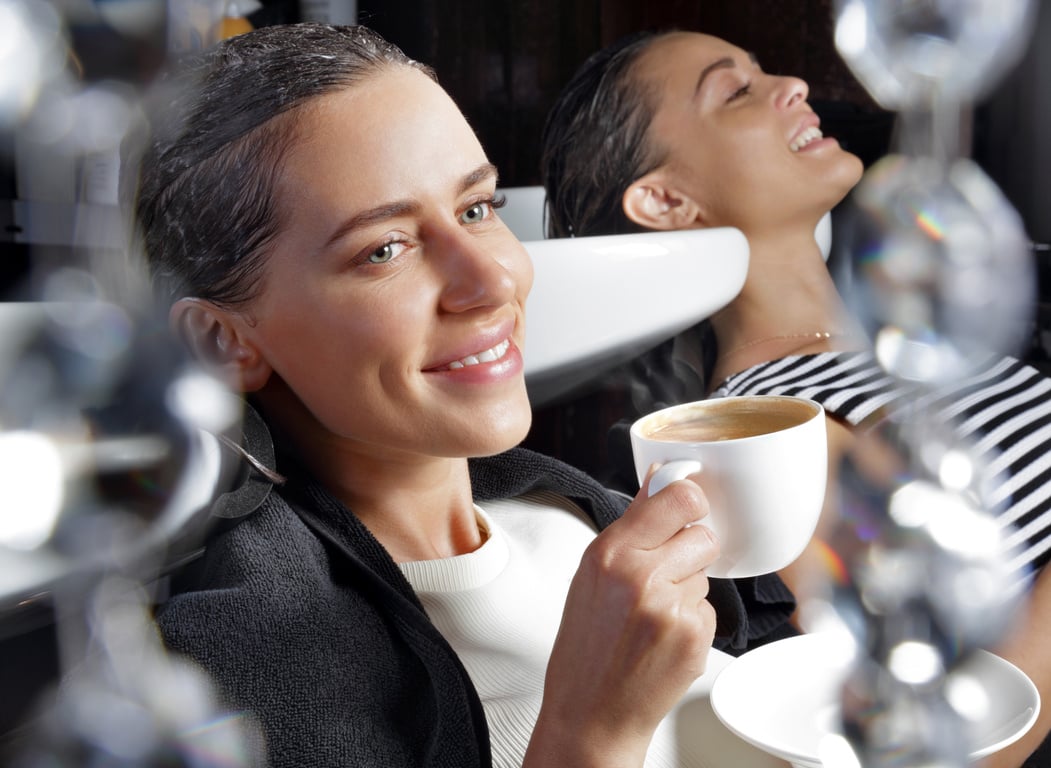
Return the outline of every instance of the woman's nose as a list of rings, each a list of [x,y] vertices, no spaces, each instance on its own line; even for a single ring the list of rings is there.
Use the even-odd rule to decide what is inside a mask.
[[[462,229],[457,236],[449,239],[444,245],[440,260],[445,282],[441,297],[441,305],[446,311],[461,312],[484,306],[499,306],[509,302],[516,296],[517,282],[516,275],[495,251],[499,249],[500,242],[490,242],[490,238],[481,238]]]
[[[789,76],[780,76],[778,85],[775,91],[776,104],[778,108],[785,109],[795,106],[797,103],[806,101],[809,91],[809,87],[805,81],[797,77]]]

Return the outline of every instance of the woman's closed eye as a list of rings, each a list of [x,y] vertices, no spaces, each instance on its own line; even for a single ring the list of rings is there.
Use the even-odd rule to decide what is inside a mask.
[[[750,93],[751,86],[751,82],[747,82],[742,85],[730,94],[730,95],[727,99],[727,103],[730,103],[742,98]]]

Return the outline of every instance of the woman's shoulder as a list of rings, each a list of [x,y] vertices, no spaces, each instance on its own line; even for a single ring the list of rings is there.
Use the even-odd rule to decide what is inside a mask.
[[[407,749],[404,728],[385,713],[411,710],[412,696],[429,683],[426,670],[409,650],[383,605],[391,602],[346,573],[346,563],[303,520],[281,492],[272,492],[263,504],[236,525],[214,537],[195,566],[196,579],[158,608],[156,622],[167,649],[200,665],[214,683],[222,704],[233,711],[250,713],[262,726],[273,765],[355,765],[367,740],[387,740],[387,765],[409,765],[410,759],[391,756]]]
[[[336,653],[350,626],[363,638],[371,632],[381,636],[383,620],[374,600],[359,587],[362,579],[347,580],[344,573],[354,552],[340,558],[300,516],[280,492],[272,492],[264,503],[239,523],[211,538],[200,558],[186,568],[176,589],[156,610],[156,622],[167,647],[194,658],[233,690],[245,683],[233,668],[249,664],[276,672],[302,654]]]
[[[280,599],[286,588],[309,577],[309,571],[322,553],[321,544],[278,493],[272,491],[259,507],[233,524],[217,524],[210,532],[198,557],[180,568],[173,578],[174,592],[157,611],[162,626],[176,620],[197,621],[199,613],[217,616],[223,603],[233,606],[262,606]]]

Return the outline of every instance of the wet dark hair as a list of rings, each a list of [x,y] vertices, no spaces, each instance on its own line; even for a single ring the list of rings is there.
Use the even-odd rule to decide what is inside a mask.
[[[433,78],[433,72],[366,27],[303,23],[266,27],[229,39],[200,54],[176,63],[144,102],[145,122],[125,143],[121,198],[137,229],[155,293],[169,303],[187,295],[210,300],[222,306],[234,307],[252,299],[258,290],[267,245],[282,226],[273,186],[285,155],[299,137],[297,116],[314,98],[349,87],[391,66],[415,67]]]
[[[542,137],[541,177],[547,198],[547,233],[549,237],[580,236],[637,232],[644,229],[630,220],[624,213],[621,202],[622,194],[632,182],[661,165],[665,158],[665,151],[646,138],[656,105],[650,91],[633,73],[634,64],[652,44],[675,30],[635,32],[596,53],[585,61],[562,91],[546,120]]]

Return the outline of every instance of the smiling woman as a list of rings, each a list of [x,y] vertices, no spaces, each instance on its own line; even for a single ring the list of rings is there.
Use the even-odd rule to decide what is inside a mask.
[[[160,608],[157,619],[167,646],[193,658],[212,674],[229,707],[259,719],[271,766],[589,765],[642,766],[645,762],[744,765],[764,758],[727,734],[685,749],[671,715],[687,695],[703,696],[727,655],[782,631],[795,602],[777,576],[710,582],[703,571],[718,555],[718,544],[702,524],[707,498],[692,478],[630,501],[565,465],[517,446],[531,425],[521,356],[532,267],[524,249],[497,216],[496,172],[459,110],[426,69],[365,28],[308,24],[268,27],[232,39],[178,68],[148,110],[154,130],[143,147],[134,206],[156,290],[168,307],[172,328],[202,364],[246,395],[248,419],[261,419],[274,437],[279,482],[248,518],[212,539],[188,583]]]
[[[391,487],[390,458],[404,453],[471,456],[493,453],[521,441],[531,418],[523,384],[520,350],[524,332],[524,302],[532,281],[531,265],[523,248],[492,211],[496,174],[461,115],[441,89],[414,67],[400,67],[334,93],[304,111],[296,130],[300,139],[283,161],[273,188],[285,225],[270,239],[262,289],[247,308],[222,314],[190,297],[177,300],[172,311],[180,328],[211,328],[227,337],[228,364],[280,430],[310,451],[308,461],[328,464],[332,440],[361,458],[337,472],[359,516],[368,517],[370,505],[362,497],[370,486]],[[502,359],[453,371],[448,364],[506,343]],[[404,523],[404,535],[437,540],[442,536],[415,515]],[[208,343],[208,335],[190,334],[190,339]],[[361,162],[362,156],[383,159],[371,164]],[[476,528],[470,514],[464,528]]]

